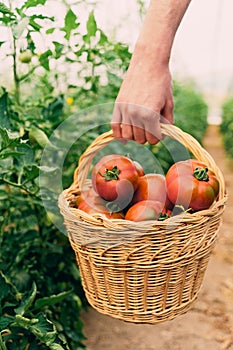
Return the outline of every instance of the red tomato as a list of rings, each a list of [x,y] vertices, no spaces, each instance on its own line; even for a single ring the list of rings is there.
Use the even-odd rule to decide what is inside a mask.
[[[75,202],[76,207],[78,208],[79,205],[83,199],[81,194],[77,196]]]
[[[144,170],[142,166],[139,162],[135,161],[133,161],[134,164],[138,173],[139,177],[142,176],[146,175],[145,174]]]
[[[165,208],[170,211],[172,211],[174,207],[173,203],[172,203],[168,197],[167,193],[166,195]]]
[[[146,200],[138,202],[129,208],[125,216],[126,221],[127,220],[139,222],[140,221],[153,220],[157,220],[159,217],[163,209],[163,203],[156,201],[149,200]]]
[[[77,208],[79,207],[80,203],[84,200],[88,201],[88,198],[92,198],[92,199],[96,197],[97,195],[97,193],[92,189],[94,188],[89,188],[87,189],[82,191],[76,198],[76,199],[75,203]]]
[[[122,211],[114,212],[110,211],[107,207],[108,202],[107,202],[103,199],[92,189],[89,190],[82,193],[82,199],[77,208],[89,214],[94,214],[99,213],[106,216],[107,217],[112,219],[116,218],[117,219],[124,219],[124,215]]]
[[[215,175],[211,170],[207,168],[205,164],[201,162],[196,160],[190,159],[191,160],[181,161],[176,163],[171,166],[166,175],[167,194],[169,199],[174,205],[178,205],[182,206],[186,209],[190,208],[195,211],[202,210],[209,208],[216,198],[217,198],[219,190],[219,184],[217,179]]]
[[[102,157],[100,160],[94,167],[92,173],[92,182],[94,190],[103,198],[108,201],[115,201],[123,209],[131,202],[134,192],[137,187],[139,178],[138,173],[134,164],[129,158],[120,155],[114,154],[113,154]]]
[[[155,174],[151,173],[153,174],[147,174],[141,177],[139,177],[137,190],[135,192],[132,200],[132,204],[136,203],[140,201],[147,200],[159,201],[165,204],[166,198],[166,189],[165,176],[164,176],[160,174]]]

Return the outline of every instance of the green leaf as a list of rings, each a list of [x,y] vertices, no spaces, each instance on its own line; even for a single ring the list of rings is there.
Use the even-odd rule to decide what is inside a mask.
[[[21,156],[25,154],[22,152],[17,151],[13,151],[3,150],[4,151],[0,151],[0,159],[4,159],[6,158],[20,156]]]
[[[53,43],[55,47],[55,58],[58,59],[62,56],[62,52],[64,47],[64,45],[58,42],[54,41],[53,42]]]
[[[0,18],[0,24],[1,22],[5,25],[7,25],[11,22],[15,20],[16,19],[11,17],[5,16],[1,17]]]
[[[71,290],[59,293],[59,294],[48,296],[50,297],[44,297],[36,300],[35,305],[35,309],[40,309],[46,306],[50,306],[60,302],[69,295],[72,294],[73,290],[72,288]]]
[[[14,16],[14,13],[10,10],[11,9],[7,7],[4,3],[0,2],[0,13],[7,14],[13,16]]]
[[[15,317],[16,321],[16,325],[29,330],[40,340],[46,344],[48,346],[53,343],[54,343],[56,338],[57,332],[55,327],[52,322],[47,319],[43,314],[38,314],[37,318],[31,319],[24,317],[21,315],[16,315]]]
[[[27,43],[27,49],[31,51],[32,55],[33,54],[35,53],[35,49],[36,47],[34,42],[31,36],[30,32],[28,32],[26,37]]]
[[[42,15],[40,14],[33,14],[35,15],[31,15],[29,19],[29,23],[32,28],[36,31],[40,31],[42,27],[42,25],[35,21],[39,19],[40,20],[49,20],[53,22],[54,22],[54,17]]]
[[[23,7],[26,8],[35,7],[39,5],[43,5],[45,4],[47,0],[28,0],[24,3]]]
[[[9,139],[7,131],[4,127],[4,129],[0,127],[0,134],[1,148],[5,148],[7,147],[9,143]]]
[[[54,17],[41,15],[40,14],[38,15],[34,15],[30,16],[29,23],[33,28],[34,29],[37,31],[39,31],[42,27],[43,26],[36,22],[37,18],[38,19],[41,21],[42,20],[49,20],[53,22],[54,22]]]
[[[40,31],[40,30],[42,27],[43,26],[36,22],[37,19],[42,20],[47,20],[54,21],[54,17],[42,15],[40,14],[33,14],[35,15],[31,15],[29,19],[29,23],[32,28],[36,31]]]
[[[1,128],[0,126],[0,136],[1,146],[2,148],[13,147],[19,144],[20,144],[20,138],[17,133],[14,133],[10,131],[5,128]]]
[[[0,291],[1,291],[0,295],[0,299],[1,301],[4,297],[9,296],[10,293],[14,292],[16,295],[16,297],[19,293],[16,287],[15,286],[5,274],[2,274],[4,273],[0,271]]]
[[[5,92],[1,95],[0,100],[0,113],[1,127],[4,128],[10,128],[10,120],[8,110],[8,94],[9,93]]]
[[[65,30],[65,37],[68,41],[70,38],[70,37],[72,30],[76,29],[79,25],[79,23],[77,21],[77,17],[73,11],[71,10],[73,9],[69,9],[67,13],[66,12],[65,21],[65,25],[63,29],[64,32]]]
[[[107,41],[108,43],[108,38],[107,37],[101,29],[100,31],[100,35],[99,44],[102,45],[104,45]]]
[[[29,330],[42,342],[52,350],[70,350],[69,346],[65,340],[61,340],[60,342],[59,338],[60,338],[56,328],[54,324],[41,313],[34,319],[29,319],[24,317],[20,315],[16,315],[16,320],[17,320],[16,324],[24,328]],[[62,347],[61,345],[61,341],[62,341],[63,345]]]
[[[0,301],[5,297],[7,296],[10,291],[10,286],[7,282],[4,275],[1,272],[0,274],[0,291],[1,289],[0,297]]]
[[[63,114],[64,101],[64,97],[62,94],[61,96],[54,98],[55,99],[51,102],[50,102],[48,106],[43,108],[42,113],[42,114],[46,120],[57,121],[59,117]]]
[[[27,298],[23,298],[19,306],[13,310],[17,313],[16,314],[24,315],[25,313],[30,307],[34,301],[36,296],[37,291],[37,287],[35,283],[36,282],[33,282],[31,290]]]
[[[90,39],[91,37],[96,35],[97,30],[97,26],[93,11],[91,11],[88,18],[86,26],[87,32],[87,39],[91,40]]]
[[[7,192],[3,190],[0,190],[0,201],[4,201],[7,200],[9,196]]]
[[[74,295],[73,298],[73,299],[76,303],[78,308],[80,309],[82,306],[82,302],[79,296],[78,295]]]
[[[48,71],[50,71],[49,61],[49,57],[52,56],[52,51],[50,50],[48,50],[46,51],[39,56],[39,61],[42,67]]]
[[[48,16],[40,14],[35,14],[33,15],[29,18],[36,19],[45,20],[49,20],[53,22],[54,22],[55,18],[54,20],[54,16],[50,17],[52,16]]]
[[[28,182],[33,180],[39,176],[39,167],[36,165],[32,165],[30,166],[24,167],[25,177],[26,175],[26,181],[25,179],[24,184]]]
[[[29,25],[36,31],[39,32],[41,30],[42,26],[35,22],[35,20],[32,16],[29,21]]]
[[[0,22],[5,23],[3,24],[7,25],[12,22],[16,20],[16,15],[11,11],[9,7],[7,7],[4,3],[0,2],[0,12],[2,15],[0,18]]]
[[[24,143],[23,143],[17,147],[17,151],[22,152],[24,155],[24,157],[20,157],[20,159],[18,160],[21,167],[25,166],[26,165],[32,165],[34,162],[34,152],[32,148],[28,144]]]
[[[46,34],[52,34],[55,30],[57,28],[50,28],[46,30]]]
[[[57,343],[53,343],[55,344],[51,344],[50,347],[51,350],[64,350],[64,347]],[[70,349],[68,348],[66,347],[66,349]]]

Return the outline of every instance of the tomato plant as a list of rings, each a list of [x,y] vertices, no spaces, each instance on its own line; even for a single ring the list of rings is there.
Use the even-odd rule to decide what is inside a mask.
[[[210,206],[218,196],[219,188],[219,184],[217,179],[215,175],[212,170],[208,169],[204,163],[196,160],[191,159],[189,160],[183,161],[173,164],[166,174],[166,178],[167,192],[169,200],[175,205],[182,205],[185,209],[190,208],[195,211],[202,210],[209,208]]]
[[[134,193],[138,185],[138,181],[139,177],[135,166],[133,162],[127,157],[115,154],[111,154],[101,158],[94,167],[92,173],[92,183],[93,187],[98,194],[103,198],[108,201],[115,201],[122,209],[126,207],[131,201]]]
[[[131,55],[126,44],[111,41],[95,21],[94,4],[85,5],[89,14],[86,21],[80,26],[79,6],[85,2],[81,0],[77,6],[66,1],[59,4],[63,8],[50,14],[47,0],[29,0],[19,1],[14,0],[0,2],[0,23],[1,83],[6,85],[0,88],[0,258],[0,348],[13,350],[24,349],[84,349],[80,311],[87,302],[85,298],[75,257],[66,235],[59,231],[56,221],[58,217],[57,202],[58,167],[52,161],[52,151],[50,156],[48,166],[42,166],[42,154],[45,147],[56,150],[50,137],[54,130],[76,110],[85,110],[86,107],[103,103],[112,99],[116,95],[121,83],[121,75],[126,69]],[[74,143],[62,167],[62,185],[66,188],[70,185],[77,160],[92,140],[104,130],[99,125],[106,124],[106,118],[102,121],[101,116],[96,123],[97,127],[87,134],[86,120],[76,128],[67,126],[57,137],[61,145],[60,154],[67,149],[67,139],[73,137]],[[53,186],[39,185],[39,175],[43,168],[46,178],[52,177]],[[76,142],[79,131],[83,136]],[[105,80],[100,78],[105,74]],[[45,210],[45,203],[49,205]],[[67,102],[74,101],[73,105]]]

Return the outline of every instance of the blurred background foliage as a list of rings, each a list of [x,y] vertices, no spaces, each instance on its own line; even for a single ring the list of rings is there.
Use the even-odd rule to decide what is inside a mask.
[[[228,97],[225,101],[222,106],[222,122],[220,128],[220,129],[222,136],[223,144],[225,148],[227,154],[232,160],[233,158],[233,97]]]

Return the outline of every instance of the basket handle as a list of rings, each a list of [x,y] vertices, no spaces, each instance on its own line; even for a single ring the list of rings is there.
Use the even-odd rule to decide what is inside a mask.
[[[215,174],[219,182],[219,200],[224,199],[226,192],[225,187],[225,183],[223,175],[220,169],[219,169],[211,155],[206,151],[194,137],[178,128],[177,126],[170,124],[161,123],[162,133],[167,136],[179,142],[184,146],[194,155],[196,159],[205,163]],[[87,177],[91,166],[92,160],[97,153],[99,151],[112,141],[114,140],[113,132],[111,130],[97,137],[89,147],[84,152],[79,159],[78,167],[76,169],[74,173],[73,183],[71,186],[71,188],[83,185]]]

